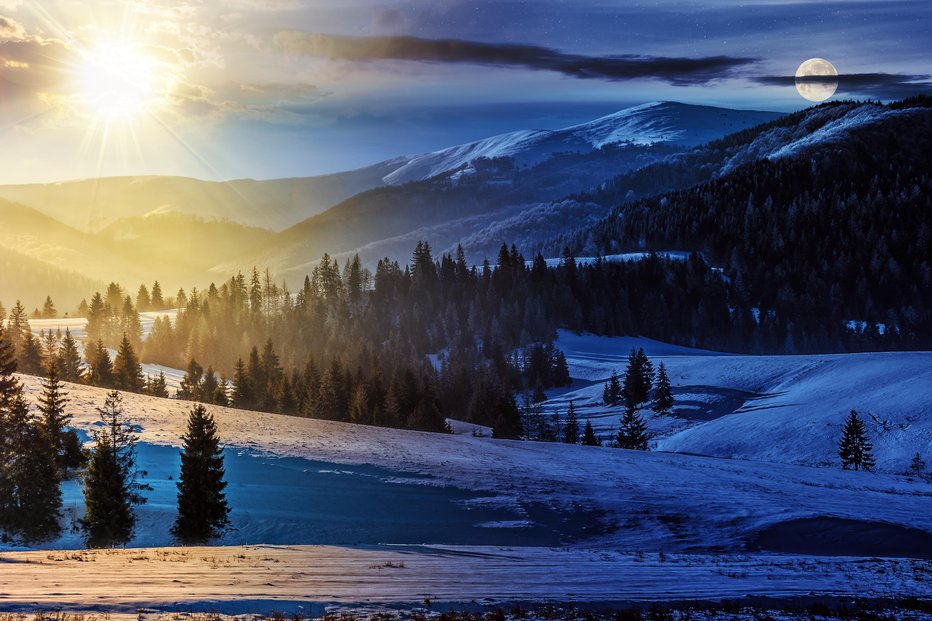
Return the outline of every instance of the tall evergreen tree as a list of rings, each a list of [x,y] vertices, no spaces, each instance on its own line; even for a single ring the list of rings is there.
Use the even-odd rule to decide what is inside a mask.
[[[595,434],[590,420],[587,419],[586,424],[584,428],[583,438],[581,443],[586,446],[601,446],[601,442]]]
[[[225,487],[223,455],[214,418],[203,405],[197,405],[190,411],[181,458],[181,472],[178,484],[178,515],[171,532],[183,543],[202,543],[219,536],[229,523],[229,508],[224,492]]]
[[[636,450],[648,450],[648,439],[646,426],[642,418],[635,407],[631,406],[627,406],[623,415],[617,439],[617,443],[620,448]]]
[[[137,393],[142,392],[144,380],[141,364],[128,336],[124,332],[113,366],[113,375],[114,387],[120,390]]]
[[[579,441],[579,426],[573,401],[571,400],[568,408],[566,422],[564,427],[563,442],[569,444],[577,444]]]
[[[44,303],[41,315],[43,319],[52,319],[57,318],[58,314],[57,310],[53,301],[51,297],[48,295]]]
[[[637,407],[648,400],[653,379],[653,368],[642,347],[630,352],[624,378],[622,391],[625,405]]]
[[[110,352],[108,352],[102,340],[98,339],[97,344],[87,350],[86,358],[88,367],[87,374],[87,383],[93,386],[98,386],[102,388],[113,388],[113,362],[110,358]]]
[[[163,295],[160,283],[156,280],[153,284],[150,295],[150,309],[157,311],[164,310],[166,306]]]
[[[75,383],[81,383],[84,379],[84,372],[80,353],[78,349],[77,342],[71,334],[70,329],[66,328],[65,334],[58,352],[58,361],[59,375],[63,381]]]
[[[40,422],[32,414],[20,387],[9,409],[0,410],[0,429],[4,433],[3,442],[6,446],[2,453],[5,460],[0,466],[0,489],[4,493],[0,502],[0,527],[28,543],[46,541],[55,537],[60,533],[59,519],[62,502],[59,470],[56,462],[54,449]]]
[[[608,406],[614,406],[619,404],[622,400],[623,390],[617,372],[613,370],[609,380],[607,380],[603,388],[603,403]]]
[[[168,398],[169,395],[166,378],[164,372],[160,370],[158,375],[154,377],[148,377],[146,383],[145,392],[152,396],[162,398]]]
[[[189,362],[185,373],[181,380],[177,395],[179,399],[194,401],[204,401],[202,386],[204,379],[204,370],[196,360],[192,358]]]
[[[58,466],[63,471],[70,467],[76,467],[78,463],[70,463],[75,456],[68,455],[68,447],[66,439],[67,428],[71,421],[71,416],[64,410],[69,401],[64,389],[64,385],[59,378],[57,364],[49,364],[47,374],[42,383],[42,392],[38,399],[38,409],[41,415],[41,423],[48,440],[52,445]]]
[[[136,464],[135,437],[123,413],[121,393],[115,391],[108,393],[104,406],[98,409],[104,427],[96,434],[94,448],[84,479],[84,494],[86,510],[83,526],[87,546],[93,548],[125,545],[133,537],[136,521],[133,505],[145,502],[141,494],[142,487],[138,482]]]
[[[844,469],[864,470],[868,471],[872,470],[875,464],[872,454],[873,447],[867,435],[866,427],[863,421],[855,410],[851,410],[844,427],[842,438],[839,443],[839,455]]]
[[[652,410],[658,415],[668,415],[672,410],[674,403],[674,398],[672,392],[672,387],[663,362],[661,362],[659,366],[655,383],[654,393],[652,405]]]

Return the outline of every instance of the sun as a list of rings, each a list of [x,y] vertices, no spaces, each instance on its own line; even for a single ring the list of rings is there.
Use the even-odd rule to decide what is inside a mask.
[[[81,52],[80,59],[75,68],[74,83],[76,99],[91,115],[107,122],[132,121],[144,114],[157,108],[163,103],[169,87],[169,74],[142,47],[120,43],[100,43],[92,48]]]

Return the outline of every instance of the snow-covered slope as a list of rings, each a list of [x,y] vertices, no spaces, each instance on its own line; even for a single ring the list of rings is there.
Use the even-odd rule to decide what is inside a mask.
[[[932,516],[926,511],[932,485],[895,476],[783,464],[547,443],[496,440],[485,437],[420,433],[213,407],[227,452],[227,471],[234,529],[222,541],[226,544],[304,544],[443,543],[477,545],[609,546],[627,550],[699,551],[712,549],[745,550],[759,530],[794,519],[822,516],[879,522],[932,531]],[[133,546],[168,545],[174,512],[179,448],[190,403],[127,393],[124,408],[140,435],[139,452],[149,501],[139,509],[139,529]],[[69,410],[78,429],[89,435],[99,424],[95,408],[102,406],[107,390],[71,385]],[[76,482],[65,484],[66,522],[79,518],[84,505]],[[82,547],[80,534],[69,530],[52,547]],[[723,358],[694,352],[697,366],[711,369]],[[23,377],[29,396],[33,401],[40,391],[39,378]],[[664,345],[670,364],[683,349]],[[723,375],[726,384],[737,380]],[[731,373],[743,373],[738,364]]]
[[[566,353],[572,377],[582,380],[569,390],[557,391],[544,408],[564,411],[572,399],[582,419],[590,418],[598,431],[609,437],[617,428],[622,408],[602,405],[602,386],[613,370],[623,374],[629,350],[641,346],[657,366],[661,361],[667,367],[677,401],[676,417],[657,417],[644,409],[657,450],[761,461],[838,467],[837,444],[846,415],[854,408],[864,417],[873,443],[878,469],[898,473],[907,471],[911,457],[918,452],[932,464],[932,392],[922,387],[932,386],[932,352],[891,352],[823,355],[741,356],[691,349],[639,338],[610,338],[561,332],[557,345]]]
[[[589,122],[557,130],[522,130],[432,152],[408,157],[404,164],[383,178],[386,183],[395,185],[428,178],[465,167],[478,158],[512,157],[517,165],[527,165],[539,162],[557,153],[593,151],[608,145],[621,144],[647,145],[664,143],[686,147],[697,145],[733,132],[777,118],[778,113],[729,109],[669,102],[654,102],[626,109]]]

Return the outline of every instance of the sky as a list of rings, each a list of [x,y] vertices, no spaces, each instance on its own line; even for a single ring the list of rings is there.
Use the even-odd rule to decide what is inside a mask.
[[[0,184],[46,182],[98,176],[166,174],[215,179],[309,176],[356,168],[398,155],[424,152],[517,129],[556,129],[650,101],[669,100],[746,109],[792,111],[812,104],[798,95],[792,78],[800,62],[816,56],[832,61],[840,76],[834,97],[889,100],[931,90],[932,3],[927,0],[749,1],[498,0],[494,1],[421,0],[0,0]]]

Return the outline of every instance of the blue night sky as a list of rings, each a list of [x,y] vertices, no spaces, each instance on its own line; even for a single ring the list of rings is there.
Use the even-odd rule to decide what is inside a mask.
[[[561,127],[653,100],[673,100],[740,108],[790,111],[811,105],[799,96],[790,78],[804,59],[821,56],[834,63],[842,77],[835,98],[892,99],[928,90],[932,37],[932,1],[728,1],[723,0],[632,2],[547,0],[482,2],[443,0],[380,2],[369,0],[230,0],[225,2],[99,0],[95,2],[0,0],[0,123],[6,144],[1,182],[43,181],[103,174],[179,174],[205,178],[276,177],[318,174],[366,165],[397,154],[422,152],[515,129]],[[112,105],[113,80],[101,84],[95,70],[132,83],[133,96]]]

